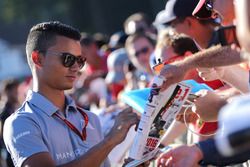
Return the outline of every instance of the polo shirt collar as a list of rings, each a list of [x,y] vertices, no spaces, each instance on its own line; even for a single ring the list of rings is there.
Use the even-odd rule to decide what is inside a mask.
[[[52,116],[55,112],[59,110],[59,108],[57,107],[52,103],[45,97],[37,92],[35,92],[31,90],[29,90],[26,97],[26,101],[34,105],[40,109],[46,114],[49,116]],[[71,97],[67,96],[66,95],[66,100],[67,106],[66,111],[76,111],[76,105],[74,101]]]
[[[74,100],[70,97],[71,96],[66,95],[66,100],[67,106],[66,107],[66,111],[77,111],[77,107]]]

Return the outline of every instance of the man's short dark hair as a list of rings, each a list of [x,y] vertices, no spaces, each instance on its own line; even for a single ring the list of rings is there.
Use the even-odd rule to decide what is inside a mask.
[[[81,36],[79,31],[76,29],[68,25],[62,23],[58,21],[49,21],[51,22],[46,22],[40,23],[32,27],[29,33],[27,40],[26,47],[26,51],[28,62],[31,66],[31,59],[30,61],[32,51],[39,51],[46,52],[48,48],[54,45],[56,41],[56,36],[64,36],[71,39],[79,41]]]

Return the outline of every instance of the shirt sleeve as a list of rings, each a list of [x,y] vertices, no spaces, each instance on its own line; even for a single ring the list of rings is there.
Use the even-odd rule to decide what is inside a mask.
[[[248,152],[237,155],[230,157],[223,157],[218,151],[216,147],[214,139],[207,139],[209,140],[202,141],[198,144],[203,154],[203,160],[201,161],[201,165],[208,165],[223,166],[235,164],[242,163],[246,161],[250,158],[250,153]]]
[[[21,167],[23,163],[26,159],[34,154],[41,152],[48,152],[48,148],[47,147],[43,141],[43,138],[41,134],[41,131],[38,125],[31,118],[27,117],[21,117],[21,116],[17,118],[10,116],[6,121],[4,125],[3,135],[5,144],[8,151],[11,155],[13,162],[16,166]]]

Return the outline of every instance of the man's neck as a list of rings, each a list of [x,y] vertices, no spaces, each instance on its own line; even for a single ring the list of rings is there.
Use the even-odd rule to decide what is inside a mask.
[[[211,29],[208,29],[202,32],[203,35],[198,35],[196,40],[200,46],[204,49],[207,48],[212,37],[213,31],[212,27]]]
[[[32,89],[36,92],[37,92],[45,97],[57,107],[58,107],[60,111],[64,113],[65,109],[65,96],[64,91],[60,90],[53,89],[46,87],[38,86],[36,89],[35,87]]]

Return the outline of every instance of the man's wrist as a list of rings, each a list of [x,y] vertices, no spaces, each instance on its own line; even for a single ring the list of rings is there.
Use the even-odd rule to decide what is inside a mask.
[[[192,61],[193,60],[191,60],[188,58],[180,61],[178,61],[174,62],[173,65],[174,65],[180,69],[181,69],[182,72],[185,73],[188,71],[193,69],[196,68]]]
[[[111,136],[113,135],[108,134],[104,139],[103,141],[107,146],[112,148],[116,146],[117,144],[117,143],[113,137]]]

